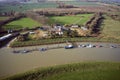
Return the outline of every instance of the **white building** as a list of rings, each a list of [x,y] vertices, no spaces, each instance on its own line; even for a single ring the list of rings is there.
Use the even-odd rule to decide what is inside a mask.
[[[85,27],[81,27],[82,30],[89,30]]]

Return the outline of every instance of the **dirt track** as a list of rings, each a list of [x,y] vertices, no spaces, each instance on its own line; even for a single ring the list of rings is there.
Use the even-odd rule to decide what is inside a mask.
[[[100,61],[120,62],[120,48],[114,48],[116,49],[112,48],[78,48],[67,50],[63,49],[65,48],[55,49],[49,50],[44,52],[36,51],[30,53],[24,54],[13,54],[12,51],[14,49],[9,48],[5,48],[7,47],[0,49],[0,77],[2,78],[8,76],[10,76],[16,74],[25,72],[39,67],[44,67],[57,65],[70,63],[79,62],[83,62]],[[21,49],[25,49],[23,48],[18,48],[17,50]],[[34,47],[29,47],[32,48],[36,48]]]

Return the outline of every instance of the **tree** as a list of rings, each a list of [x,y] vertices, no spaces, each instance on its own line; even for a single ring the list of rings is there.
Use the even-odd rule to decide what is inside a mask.
[[[21,35],[20,34],[17,38],[17,41],[24,41],[28,40],[28,32],[27,34]]]
[[[74,31],[70,31],[72,32],[68,35],[71,37],[78,37],[78,33],[75,29]]]

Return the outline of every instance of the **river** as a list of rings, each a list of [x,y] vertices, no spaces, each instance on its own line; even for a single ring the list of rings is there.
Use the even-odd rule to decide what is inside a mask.
[[[12,52],[13,50],[12,48],[4,47],[0,49],[0,77],[2,78],[17,74],[22,73],[27,71],[32,70],[36,68],[39,68],[51,66],[65,64],[71,63],[84,62],[104,62],[102,61],[111,62],[120,62],[120,48],[104,48],[106,47],[100,48],[82,48],[66,49],[62,48],[58,49],[53,49],[45,51],[46,52],[35,51],[28,53],[24,54],[18,53],[20,54],[15,54]],[[39,46],[35,47],[27,47],[30,48],[39,48]],[[16,50],[24,49],[25,47],[23,48],[17,48]]]

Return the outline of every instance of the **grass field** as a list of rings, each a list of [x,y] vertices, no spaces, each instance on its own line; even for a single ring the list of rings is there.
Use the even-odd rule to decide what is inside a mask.
[[[8,4],[2,3],[4,4],[0,3],[1,7],[0,8],[0,12],[5,12],[14,11],[23,12],[27,10],[30,10],[40,8],[53,8],[57,6],[57,4],[49,2],[50,3],[35,3],[21,4],[14,5],[10,4]]]
[[[92,14],[77,14],[79,15],[67,16],[55,16],[49,17],[50,21],[49,24],[59,23],[64,25],[65,24],[76,24],[83,25],[94,15]]]
[[[75,1],[65,1],[66,5],[67,4],[78,6],[98,6],[100,5],[95,2],[87,2]]]
[[[102,71],[96,70],[92,70],[94,71],[89,71],[85,72],[87,71],[83,72],[73,72],[67,73],[69,72],[63,73],[58,75],[58,74],[54,76],[43,79],[44,80],[59,80],[57,79],[62,80],[115,80],[113,79],[118,80],[120,79],[119,74],[120,72],[116,70],[115,71],[111,70]]]
[[[26,28],[32,28],[40,26],[40,25],[42,25],[37,22],[29,18],[22,18],[20,19],[9,23],[4,26],[2,26],[6,29],[20,29],[28,27]]]
[[[27,79],[32,80],[89,80],[87,79],[92,80],[120,80],[120,75],[119,77],[120,71],[120,63],[116,63],[104,62],[94,62],[92,63],[82,63],[70,64],[59,66],[51,67],[42,69],[38,69],[28,72],[27,72],[23,74],[17,75],[10,77],[7,79],[5,80],[29,80]]]
[[[27,10],[29,10],[41,8],[54,8],[58,6],[56,3],[50,2],[46,2],[48,3],[33,3],[23,4],[19,4],[15,5],[11,4],[0,3],[0,12],[8,12],[12,10],[13,11],[23,12]],[[93,2],[78,2],[72,1],[68,1],[64,3],[69,4],[77,6],[99,6],[97,3]]]
[[[109,17],[104,15],[105,17],[105,19],[102,24],[101,26],[102,30],[103,28],[101,36],[103,36],[103,38],[107,38],[118,39],[120,40],[120,21],[116,21]]]

